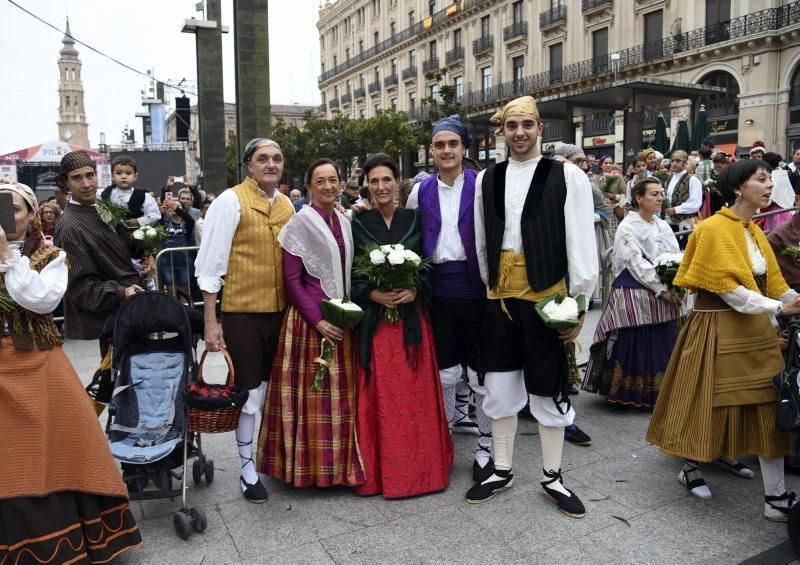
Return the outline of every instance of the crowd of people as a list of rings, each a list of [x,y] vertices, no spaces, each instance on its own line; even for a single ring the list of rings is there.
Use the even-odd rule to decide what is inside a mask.
[[[236,384],[250,391],[235,430],[243,498],[257,504],[269,499],[259,472],[298,488],[348,486],[357,494],[403,499],[448,489],[454,456],[451,433],[475,434],[472,486],[464,493],[467,503],[480,504],[514,486],[513,454],[519,416],[538,422],[542,492],[563,514],[580,519],[587,512],[577,493],[565,486],[561,462],[564,439],[587,446],[592,439],[575,425],[575,375],[567,355],[581,331],[584,312],[569,329],[551,329],[535,306],[550,297],[591,297],[597,290],[601,262],[608,262],[613,279],[591,346],[582,388],[605,395],[610,402],[654,411],[646,439],[684,462],[677,480],[697,498],[712,497],[699,466],[712,461],[742,479],[755,476],[738,458],[758,455],[764,484],[764,516],[783,522],[795,498],[784,487],[784,456],[793,454],[790,436],[775,429],[776,395],[769,380],[784,367],[785,333],[774,323],[800,313],[798,256],[782,253],[800,243],[800,224],[791,210],[800,191],[800,149],[786,167],[779,156],[755,145],[750,158],[734,162],[706,140],[694,156],[675,150],[667,160],[651,149],[642,150],[625,173],[609,155],[595,161],[574,144],[557,144],[551,157],[541,156],[539,140],[543,126],[534,98],[527,96],[509,102],[491,118],[508,149],[508,159],[479,171],[464,158],[472,138],[457,114],[434,123],[429,151],[438,172],[404,180],[392,156],[374,154],[347,180],[332,160],[322,157],[310,163],[302,191],[280,192],[284,153],[276,141],[259,137],[247,143],[242,161],[248,173],[243,182],[213,197],[190,185],[173,195],[176,180],[170,177],[159,196],[137,187],[136,160],[123,155],[112,162],[113,185],[98,193],[96,165],[84,151],[62,157],[57,199],[39,206],[34,191],[20,183],[2,182],[0,190],[13,196],[16,232],[0,232],[0,300],[0,324],[8,330],[0,345],[0,402],[9,431],[0,440],[11,466],[0,490],[0,550],[38,558],[107,560],[141,542],[124,487],[87,396],[61,348],[62,335],[51,314],[63,300],[65,337],[100,341],[100,356],[109,353],[102,327],[123,301],[148,288],[154,264],[131,245],[130,230],[160,224],[166,232],[165,248],[199,248],[195,256],[177,253],[158,279],[162,289],[190,298],[195,287],[202,293],[205,349],[227,350],[235,368]],[[401,246],[430,264],[424,276],[401,288],[383,288],[356,267],[357,259],[382,246]],[[339,327],[325,319],[323,301],[351,299],[365,315],[355,329]],[[674,280],[666,280],[658,269],[660,256],[681,256]],[[124,209],[124,218],[112,225],[100,212],[103,199]],[[330,360],[322,359],[326,343],[334,346]],[[761,221],[753,216],[762,211],[775,212]]]

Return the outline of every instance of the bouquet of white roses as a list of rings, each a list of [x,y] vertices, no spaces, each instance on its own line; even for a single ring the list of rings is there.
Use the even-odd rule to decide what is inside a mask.
[[[145,257],[151,256],[156,250],[168,240],[168,236],[164,227],[161,225],[153,226],[150,225],[146,226],[142,226],[133,231],[130,235],[133,245],[143,251]]]
[[[355,273],[366,277],[373,286],[382,291],[390,291],[398,289],[413,288],[418,284],[422,271],[430,268],[430,264],[413,251],[400,244],[392,245],[378,245],[366,250],[365,254],[355,259],[354,268]],[[386,323],[396,323],[399,319],[399,314],[395,308],[387,308],[385,315]]]
[[[709,191],[713,191],[717,189],[717,183],[715,179],[713,178],[709,178],[704,181],[703,185],[705,189]]]
[[[667,285],[670,292],[677,297],[683,297],[685,294],[685,289],[675,286],[674,281],[683,258],[683,252],[677,253],[663,253],[654,259],[653,264],[662,282]]]
[[[109,199],[101,199],[96,200],[98,214],[102,221],[111,229],[115,229],[117,224],[124,221],[128,216],[129,212],[127,208],[114,203]]]
[[[364,311],[355,303],[350,301],[346,295],[343,299],[324,300],[319,304],[325,320],[341,329],[346,330],[357,325],[365,315]],[[324,376],[327,372],[335,350],[336,344],[323,336],[320,356],[314,359],[318,366],[312,386],[312,391],[316,392],[320,390]]]
[[[574,328],[580,324],[580,318],[585,310],[585,298],[582,294],[575,298],[556,294],[546,298],[535,305],[536,312],[548,328],[558,330]],[[576,385],[580,383],[580,378],[575,355],[575,341],[564,343],[569,375]]]

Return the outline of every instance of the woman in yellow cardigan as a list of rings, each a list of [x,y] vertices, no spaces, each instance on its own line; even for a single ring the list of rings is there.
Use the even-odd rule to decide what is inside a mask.
[[[668,367],[646,438],[664,452],[686,460],[678,479],[694,496],[710,500],[711,494],[698,468],[699,462],[722,461],[735,462],[740,455],[758,455],[765,488],[764,516],[769,520],[785,521],[795,495],[784,492],[783,456],[791,452],[789,435],[775,430],[776,394],[771,385],[771,378],[783,369],[784,363],[769,314],[789,316],[800,314],[800,298],[784,281],[771,248],[763,232],[751,220],[755,210],[769,206],[772,187],[769,165],[760,160],[744,160],[730,166],[720,175],[719,183],[728,198],[735,195],[736,203],[699,224],[690,238],[675,283],[697,295],[694,312],[681,331]]]

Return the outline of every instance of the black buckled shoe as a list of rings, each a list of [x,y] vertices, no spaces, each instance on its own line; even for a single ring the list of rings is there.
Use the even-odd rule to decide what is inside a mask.
[[[578,446],[590,446],[592,442],[591,437],[582,430],[575,424],[565,427],[564,435],[566,440]]]
[[[243,477],[240,477],[240,482],[243,488],[243,495],[247,501],[258,504],[265,503],[268,498],[268,493],[259,479],[256,483],[251,485],[246,482]]]
[[[578,518],[583,518],[585,515],[585,507],[575,493],[569,489],[564,488],[570,494],[568,496],[555,489],[550,488],[547,486],[557,481],[563,485],[560,468],[558,472],[543,470],[544,475],[549,479],[541,482],[544,494],[549,499],[556,504],[561,512],[571,517]]]
[[[470,488],[466,494],[466,501],[471,504],[477,504],[485,502],[490,499],[496,494],[506,490],[513,485],[513,473],[509,470],[496,470],[486,479]]]

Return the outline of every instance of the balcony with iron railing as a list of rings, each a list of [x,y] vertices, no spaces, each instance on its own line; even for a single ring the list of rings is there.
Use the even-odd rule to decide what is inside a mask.
[[[445,62],[446,66],[450,66],[460,62],[464,61],[464,46],[456,46],[451,50],[446,52],[445,57]]]
[[[553,26],[561,24],[566,24],[567,18],[567,9],[565,5],[558,5],[540,13],[540,29],[546,29]]]
[[[354,95],[354,99],[357,100],[361,99],[365,97],[365,90],[363,87],[359,87],[354,89],[353,93]]]
[[[351,103],[352,101],[352,95],[351,93],[347,93],[343,95],[342,95],[340,100],[342,105],[347,105]]]
[[[720,99],[710,99],[706,97],[702,97],[698,100],[698,104],[702,104],[705,108],[706,114],[708,120],[717,120],[738,118],[739,112],[739,101],[737,97],[724,98]]]
[[[452,4],[448,2],[448,6],[432,15],[429,22],[426,26],[426,21],[420,21],[399,32],[395,33],[387,39],[330,69],[319,76],[318,82],[322,83],[403,43],[416,40],[422,34],[453,19]],[[461,14],[485,5],[490,6],[494,0],[461,0],[457,6],[457,13]]]
[[[376,80],[368,85],[368,93],[373,94],[381,91],[381,84],[379,80]]]
[[[590,137],[600,135],[612,135],[615,131],[615,117],[612,115],[593,115],[584,117],[582,131],[584,137]]]
[[[563,121],[546,121],[543,128],[542,137],[542,142],[562,141],[568,139],[571,134],[568,123]]]
[[[398,75],[395,73],[385,77],[383,83],[384,87],[388,89],[389,88],[396,87],[398,84]]]
[[[473,55],[479,55],[493,50],[494,46],[494,35],[487,35],[476,39],[473,42]]]
[[[582,9],[583,13],[590,13],[597,10],[608,7],[613,9],[613,0],[582,0]]]
[[[465,93],[463,103],[464,107],[477,106],[489,103],[495,105],[513,98],[521,83],[523,92],[537,97],[545,94],[554,83],[567,83],[600,78],[611,73],[609,54],[555,68],[519,79],[501,83],[489,88]],[[720,26],[716,25],[692,30],[679,35],[666,37],[659,41],[644,43],[619,51],[619,58],[615,64],[615,71],[620,72],[635,70],[658,61],[674,61],[680,53],[703,49],[719,37],[715,34]],[[774,35],[776,31],[793,26],[800,32],[800,0],[786,5],[762,10],[735,18],[725,23],[729,42],[749,42],[753,36]]]
[[[403,81],[407,81],[416,80],[418,72],[416,65],[405,68],[402,72],[402,77]]]
[[[526,38],[528,33],[528,22],[523,20],[524,21],[518,21],[504,28],[503,33],[504,41],[507,42],[522,38]]]
[[[656,128],[659,114],[663,114],[666,124],[669,124],[671,119],[671,109],[668,105],[664,107],[643,107],[643,113],[642,130],[651,130]]]
[[[340,105],[340,103],[338,99],[333,99],[328,103],[329,109],[333,110],[334,109],[338,109]]]
[[[439,61],[438,57],[433,57],[429,59],[424,61],[423,62],[423,73],[425,74],[439,70]]]

